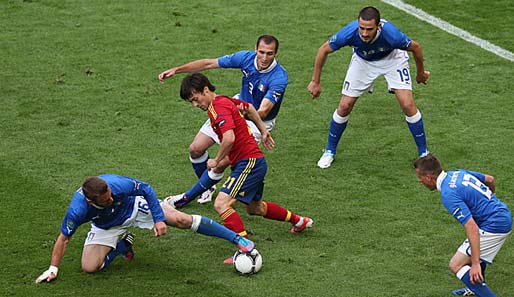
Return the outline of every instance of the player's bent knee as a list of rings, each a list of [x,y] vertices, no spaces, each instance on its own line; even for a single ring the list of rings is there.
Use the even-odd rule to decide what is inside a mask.
[[[102,266],[95,263],[82,263],[82,271],[86,273],[91,274],[95,273],[99,271],[101,267]]]
[[[202,157],[205,153],[207,149],[207,148],[200,147],[198,146],[194,143],[192,143],[189,147],[189,152],[190,156],[192,159],[196,159]]]

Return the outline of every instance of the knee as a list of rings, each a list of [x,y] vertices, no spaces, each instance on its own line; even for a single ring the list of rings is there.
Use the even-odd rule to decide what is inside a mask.
[[[216,199],[213,206],[215,211],[220,215],[226,208],[227,210],[228,205],[226,203],[222,202],[218,199]]]
[[[192,220],[190,215],[183,215],[179,216],[178,216],[175,221],[175,227],[182,229],[186,229],[191,228]]]
[[[192,223],[192,216],[188,214],[183,213],[177,210],[173,209],[173,211],[171,211],[166,215],[167,219],[167,224],[180,229],[187,229],[191,227]]]
[[[449,269],[455,274],[461,269],[463,265],[461,264],[453,258],[449,261],[448,265]]]
[[[344,103],[339,105],[336,111],[337,115],[341,116],[339,117],[344,117],[348,116],[351,112],[353,108],[353,104]]]
[[[92,274],[97,272],[100,270],[101,264],[99,266],[97,263],[83,262],[82,265],[82,271],[86,273]]]
[[[189,149],[189,153],[191,158],[196,159],[202,157],[205,153],[207,149],[198,144],[194,142],[190,144]]]

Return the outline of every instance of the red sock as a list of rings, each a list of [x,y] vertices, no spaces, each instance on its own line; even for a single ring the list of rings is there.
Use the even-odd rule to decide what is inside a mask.
[[[222,218],[225,227],[247,238],[248,238],[248,236],[244,226],[244,223],[238,213],[232,208],[228,208],[223,212],[222,212],[220,216]]]
[[[264,202],[266,205],[267,211],[265,215],[264,216],[265,218],[274,220],[290,222],[294,225],[295,224],[300,220],[300,216],[290,211],[275,203],[271,202]]]

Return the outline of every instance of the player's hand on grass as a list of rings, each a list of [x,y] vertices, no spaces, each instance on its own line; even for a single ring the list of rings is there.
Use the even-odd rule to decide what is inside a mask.
[[[57,276],[58,271],[58,267],[54,266],[50,266],[47,270],[42,273],[35,281],[37,283],[46,282],[50,282],[56,278]]]
[[[416,77],[416,80],[418,84],[421,83],[425,84],[427,83],[430,76],[430,72],[429,71],[425,71],[422,73],[418,73]]]
[[[166,234],[167,230],[166,224],[164,222],[160,221],[161,222],[156,222],[154,225],[154,235],[157,237]]]
[[[321,92],[321,88],[320,83],[313,81],[311,81],[308,86],[308,91],[311,95],[313,100],[319,97]]]

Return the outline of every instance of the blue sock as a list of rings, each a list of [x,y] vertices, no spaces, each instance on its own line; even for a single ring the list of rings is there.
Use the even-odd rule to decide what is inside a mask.
[[[111,250],[105,257],[103,265],[101,269],[104,269],[109,266],[109,265],[117,256],[121,254],[125,254],[128,250],[124,240],[119,240],[115,249]]]
[[[207,166],[208,154],[207,157],[204,161],[198,162],[196,162],[192,161],[192,166],[197,177],[200,178],[202,175],[207,169]]]
[[[416,123],[411,123],[407,121],[408,126],[411,133],[417,146],[418,152],[418,156],[422,156],[424,154],[428,151],[427,147],[425,131],[424,130],[424,126],[423,121],[420,117],[419,121],[415,122]]]
[[[215,180],[210,178],[208,170],[205,170],[196,184],[185,193],[186,196],[189,200],[190,201],[195,199],[208,189],[209,189],[216,184],[220,180]]]
[[[492,297],[496,296],[487,286],[485,282],[481,283],[480,284],[476,283],[472,285],[469,278],[469,272],[470,266],[466,266],[461,269],[467,269],[467,270],[464,275],[460,278],[463,283],[472,291],[479,296],[488,297]]]
[[[195,215],[193,215],[193,226],[192,228],[194,231],[204,235],[217,237],[225,239],[230,242],[235,243],[238,234],[213,220],[207,217]]]
[[[328,137],[328,143],[326,149],[326,151],[330,151],[334,154],[335,154],[337,146],[344,131],[347,125],[347,122],[341,123],[342,124],[335,122],[332,118],[330,125]]]

